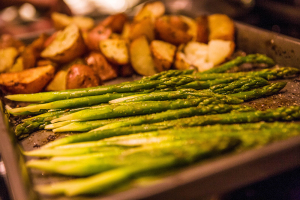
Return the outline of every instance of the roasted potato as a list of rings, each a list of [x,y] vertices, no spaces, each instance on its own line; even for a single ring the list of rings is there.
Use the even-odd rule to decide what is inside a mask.
[[[60,66],[59,70],[56,72],[53,78],[46,87],[45,90],[48,91],[55,91],[66,90],[66,83],[67,75],[69,68],[76,64],[85,64],[84,60],[80,58],[78,58],[74,60],[73,61],[62,66]],[[39,61],[38,65],[42,65],[45,63],[50,62],[46,60],[42,61]]]
[[[92,87],[96,86],[101,85],[101,81],[99,77],[97,76],[92,68],[86,65],[80,64],[75,64],[69,68],[66,79],[66,89],[70,89],[83,88]]]
[[[117,77],[118,75],[113,65],[109,63],[103,55],[99,52],[91,52],[85,59],[88,66],[90,66],[100,78],[103,81],[105,81],[113,79]]]
[[[130,45],[130,54],[131,64],[133,68],[138,74],[148,76],[153,75],[158,72],[157,71],[155,67],[154,60],[153,60],[149,44],[146,37],[142,36],[132,41]]]
[[[103,20],[100,24],[111,29],[112,31],[113,32],[118,33],[122,33],[123,29],[124,26],[127,20],[127,15],[124,13],[119,13],[117,14],[108,16],[107,18]]]
[[[44,44],[48,37],[44,34],[41,34],[39,37],[30,44],[25,47],[24,50],[21,55],[23,63],[23,68],[26,69],[35,67],[37,59],[40,57],[40,54],[44,48]]]
[[[80,29],[84,30],[88,30],[92,28],[94,25],[94,21],[92,18],[81,16],[69,16],[65,14],[54,12],[51,15],[51,20],[52,18],[53,25],[57,30],[61,30],[70,25],[73,24],[77,25]]]
[[[141,21],[145,19],[145,18],[149,18],[153,21],[157,18],[161,16],[165,13],[165,8],[164,4],[160,1],[156,1],[154,2],[149,2],[145,4],[142,8],[134,17],[134,21]]]
[[[155,36],[154,25],[150,18],[146,18],[140,21],[132,23],[130,28],[129,39],[132,40],[141,36],[144,35],[147,37],[148,41],[152,41],[153,40]]]
[[[135,72],[133,68],[130,64],[125,65],[119,66],[118,71],[119,76],[124,77],[132,76],[134,73]]]
[[[19,93],[33,93],[40,92],[53,77],[55,72],[55,67],[51,65],[46,66],[33,68],[32,68],[18,72],[6,73],[0,74],[0,87],[5,91],[16,94]]]
[[[188,32],[190,31],[186,30],[183,30],[179,28],[175,25],[174,27],[170,22],[170,16],[166,16],[166,15],[159,18],[155,21],[155,30],[157,34],[158,38],[162,40],[170,43],[175,45],[179,45],[183,43],[186,43],[193,39],[194,36],[189,34]]]
[[[52,61],[60,63],[64,63],[69,62],[85,53],[86,49],[81,33],[79,29],[76,25],[72,24],[68,26],[62,31],[57,33],[57,35],[53,41],[41,52],[41,57],[52,60]]]
[[[208,45],[204,43],[200,43],[195,41],[191,41],[185,45],[181,45],[179,49],[176,54],[175,68],[183,70],[185,69],[194,68],[198,70],[199,71],[204,71],[213,67],[213,63],[209,62],[208,59]]]
[[[197,28],[197,34],[196,41],[202,43],[208,43],[208,37],[209,33],[208,24],[208,17],[205,15],[201,16],[200,16],[195,19],[196,20]]]
[[[14,47],[6,47],[8,48],[0,49],[0,73],[9,71],[10,69],[14,64],[16,59],[19,54],[19,51]]]
[[[229,59],[232,54],[233,53],[235,48],[235,44],[233,41],[217,40],[210,40],[208,44],[208,61],[213,63],[214,65],[215,66],[220,64],[224,62],[228,59]]]
[[[112,34],[112,30],[108,27],[106,27],[101,24],[98,25],[90,31],[83,34],[84,41],[86,45],[90,51],[98,51],[100,50],[99,43],[100,41],[105,40],[110,38]]]
[[[100,41],[100,49],[103,54],[106,58],[107,60],[114,64],[120,65],[124,65],[129,63],[129,57],[128,48],[126,40],[122,39],[108,39]]]
[[[227,15],[221,14],[213,14],[208,16],[209,35],[209,40],[219,39],[222,40],[229,40],[233,41],[234,39],[234,35],[235,29],[233,20],[228,17]]]
[[[170,69],[172,64],[173,64],[173,61],[176,49],[176,46],[166,42],[158,40],[153,40],[150,45],[150,47],[153,57],[156,69],[159,72],[164,71]]]

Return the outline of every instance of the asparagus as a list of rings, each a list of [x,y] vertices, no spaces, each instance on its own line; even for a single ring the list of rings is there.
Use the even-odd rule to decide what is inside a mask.
[[[278,120],[289,121],[297,119],[300,119],[300,106],[291,106],[289,107],[282,107],[275,109],[270,109],[265,111],[245,112],[240,112],[221,114],[202,116],[196,116],[188,118],[183,118],[179,120],[171,120],[163,122],[155,123],[156,125],[169,126],[173,126],[179,123],[183,126],[200,126],[218,124],[223,124],[246,123],[252,122],[269,121],[274,121]]]
[[[51,121],[51,123],[62,121],[84,121],[101,119],[105,119],[136,115],[148,114],[153,113],[160,112],[168,110],[173,110],[181,108],[185,108],[198,106],[201,101],[204,105],[211,103],[217,104],[218,103],[228,103],[235,104],[241,103],[244,101],[237,98],[233,98],[225,96],[220,96],[222,97],[217,96],[217,97],[208,98],[188,99],[184,100],[180,99],[171,101],[158,101],[136,102],[132,102],[119,105],[113,104],[94,109],[88,109],[76,112],[69,115],[63,116],[58,118]]]
[[[163,79],[161,78],[175,77],[181,75],[188,75],[193,73],[195,71],[191,69],[192,70],[171,70],[163,71],[152,76],[148,77],[143,77],[142,81],[154,80]]]
[[[270,58],[264,55],[260,54],[251,54],[244,56],[240,56],[225,63],[218,67],[207,70],[201,73],[207,74],[205,73],[220,73],[225,72],[236,66],[240,65],[244,63],[264,63],[271,66],[275,65],[275,62]]]
[[[41,110],[57,109],[61,109],[81,107],[96,105],[103,103],[107,103],[111,100],[122,97],[129,96],[136,94],[137,93],[111,93],[107,94],[94,96],[83,97],[70,99],[60,100],[52,102],[41,104],[30,105],[28,106],[15,108],[7,109],[8,113],[15,115],[24,112],[37,112]]]
[[[229,84],[221,84],[210,87],[210,90],[214,92],[214,93],[225,94],[231,94],[246,91],[256,88],[264,86],[269,84],[269,82],[263,78],[259,77],[243,77],[245,78],[240,78],[240,79]]]
[[[236,97],[245,101],[251,100],[253,99],[257,99],[262,97],[269,96],[273,95],[277,93],[286,86],[287,83],[285,82],[276,82],[278,83],[273,83],[269,85],[267,85],[261,88],[254,89],[250,91],[246,91],[238,93],[230,94],[229,95],[229,96],[234,97]]]
[[[96,131],[79,134],[66,137],[49,143],[43,146],[43,148],[52,148],[58,146],[82,142],[93,141],[111,137],[115,136],[128,135],[141,132],[147,132],[165,129],[171,128],[175,129],[179,127],[198,126],[197,122],[197,118],[194,120],[189,120],[189,118],[184,119],[186,120],[182,120],[168,121],[171,123],[166,123],[158,125],[159,124],[149,124],[137,126],[126,127],[122,127],[117,130],[111,129],[100,131]],[[250,123],[248,124],[240,124],[226,125],[222,125],[202,126],[200,131],[207,131],[212,132],[222,130],[228,131],[233,130],[237,130],[242,131],[246,129],[258,129],[274,127],[276,129],[280,130],[284,127],[291,126],[285,123]],[[195,121],[192,124],[191,121]]]
[[[55,132],[81,131],[81,132],[85,131],[89,131],[107,125],[106,128],[100,129],[103,130],[110,127],[123,127],[129,125],[135,125],[141,123],[152,123],[164,120],[177,119],[175,118],[193,116],[197,114],[204,114],[223,113],[228,112],[233,110],[239,112],[244,112],[254,110],[252,107],[245,106],[241,106],[229,105],[219,104],[221,105],[208,105],[207,107],[201,106],[196,107],[186,108],[175,110],[170,110],[160,113],[156,113],[147,115],[126,117],[121,118],[105,120],[98,120],[82,122],[67,122],[64,126],[60,126],[60,125],[56,128],[56,123],[47,125],[44,129],[51,129]]]
[[[268,80],[272,80],[280,78],[283,78],[287,76],[292,76],[298,74],[300,71],[298,68],[288,67],[279,67],[281,68],[265,69],[258,71],[243,72],[231,73],[210,73],[206,74],[200,73],[196,73],[192,75],[189,76],[193,77],[197,77],[198,80],[205,81],[210,80],[221,79],[230,78],[237,79],[241,77],[252,76],[260,77],[264,78]]]
[[[180,86],[196,80],[195,77],[181,76],[176,77],[172,77],[156,80],[150,80],[146,81],[144,80],[131,82],[127,82],[114,85],[100,86],[88,88],[80,89],[74,89],[61,91],[51,92],[45,92],[30,94],[23,94],[7,95],[6,98],[14,101],[45,102],[49,102],[59,100],[74,98],[89,96],[100,95],[110,93],[118,93],[137,92],[147,90],[153,91],[153,89],[157,89],[157,90],[174,87]]]

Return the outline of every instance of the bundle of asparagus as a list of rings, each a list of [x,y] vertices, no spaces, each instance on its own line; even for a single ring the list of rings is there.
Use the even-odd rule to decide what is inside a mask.
[[[161,171],[187,165],[206,158],[230,152],[239,151],[267,144],[271,142],[299,135],[300,124],[279,122],[269,123],[265,122],[298,120],[300,116],[300,106],[284,107],[272,110],[260,111],[248,106],[241,105],[243,102],[275,94],[285,87],[286,82],[268,82],[274,80],[297,74],[300,70],[288,67],[277,68],[251,72],[223,73],[232,68],[243,63],[264,63],[270,66],[274,65],[274,61],[266,56],[258,54],[251,55],[238,57],[216,68],[200,73],[189,70],[182,71],[176,70],[165,71],[150,77],[145,77],[137,81],[108,86],[101,86],[92,88],[30,94],[10,95],[5,97],[14,101],[39,102],[39,104],[16,108],[6,107],[9,114],[16,115],[36,115],[25,119],[15,127],[15,132],[18,138],[22,138],[39,129],[48,129],[54,132],[83,132],[48,143],[40,149],[24,153],[24,155],[51,158],[40,160],[32,160],[27,163],[28,167],[48,172],[70,176],[89,176],[83,178],[36,187],[39,192],[47,194],[64,194],[70,196],[85,194],[101,193],[140,176],[156,174]]]

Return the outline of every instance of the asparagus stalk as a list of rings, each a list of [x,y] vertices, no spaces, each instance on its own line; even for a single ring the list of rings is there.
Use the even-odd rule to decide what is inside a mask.
[[[210,87],[210,90],[214,92],[214,93],[223,94],[231,94],[246,91],[260,87],[264,86],[269,84],[269,82],[263,78],[259,77],[243,77],[245,78],[240,78],[240,79],[229,84],[221,84]]]
[[[138,125],[152,123],[164,121],[175,119],[179,119],[183,118],[188,117],[199,115],[215,114],[220,113],[227,113],[233,110],[244,109],[249,110],[247,111],[251,111],[255,110],[251,107],[248,107],[232,105],[220,104],[216,104],[218,105],[209,105],[193,107],[174,110],[169,110],[164,112],[152,114],[153,115],[145,115],[134,118],[130,120],[116,122],[108,124],[93,130],[91,131],[99,131],[107,129],[115,129],[121,127]],[[57,128],[56,130],[55,128],[54,132],[58,132]]]
[[[95,109],[88,109],[80,111],[52,120],[51,123],[62,121],[84,121],[93,120],[114,118],[127,116],[148,114],[160,112],[168,110],[173,110],[181,108],[195,107],[199,105],[201,102],[206,105],[206,104],[211,103],[217,104],[218,103],[231,103],[231,104],[244,102],[242,100],[225,96],[220,96],[222,97],[217,96],[217,97],[208,98],[188,99],[184,100],[180,99],[171,101],[158,101],[136,102],[132,102],[119,105],[113,104],[105,106]]]
[[[198,126],[197,119],[193,120],[195,118],[186,118],[185,120],[181,120],[169,121],[171,123],[166,123],[158,125],[159,124],[150,124],[138,126],[126,127],[122,127],[117,130],[109,129],[101,131],[97,131],[84,133],[70,136],[51,142],[43,146],[43,148],[52,148],[58,146],[81,142],[94,141],[115,136],[128,135],[141,132],[147,132],[165,129],[172,128],[195,126]],[[221,125],[203,126],[200,131],[207,131],[212,132],[222,130],[228,131],[233,130],[237,130],[242,131],[246,129],[260,129],[273,127],[276,129],[280,130],[284,127],[290,126],[290,124],[275,122],[277,123],[258,123],[252,124],[254,123],[245,124]]]
[[[276,82],[278,83],[273,83],[269,85],[263,86],[265,87],[255,89],[248,91],[241,92],[232,94],[229,94],[229,96],[234,97],[236,97],[245,101],[246,101],[259,98],[273,95],[277,93],[286,86],[287,83],[285,82]]]
[[[275,64],[275,62],[270,58],[264,55],[260,54],[251,54],[244,56],[240,56],[232,60],[225,63],[218,67],[207,70],[201,73],[207,74],[205,73],[222,73],[227,71],[236,66],[240,65],[244,63],[264,63],[270,66],[276,65]]]
[[[143,77],[142,81],[155,80],[157,80],[170,77],[176,77],[180,75],[189,75],[193,73],[195,71],[191,69],[192,70],[171,70],[163,71],[152,76],[148,77]]]
[[[292,76],[298,74],[300,71],[298,68],[288,67],[281,67],[279,68],[269,69],[265,69],[258,71],[245,72],[229,73],[209,73],[205,74],[201,73],[196,73],[192,75],[189,76],[193,77],[197,77],[197,79],[203,81],[219,79],[223,79],[230,78],[237,79],[241,77],[252,76],[260,77],[264,78],[268,80],[272,80],[286,77],[287,76]]]
[[[139,81],[129,82],[113,85],[101,86],[94,87],[81,89],[74,89],[61,91],[51,92],[45,92],[30,94],[25,94],[7,95],[6,98],[14,101],[45,102],[49,102],[59,100],[74,98],[89,96],[101,95],[109,93],[118,93],[137,92],[145,90],[149,90],[158,89],[158,90],[168,88],[175,87],[186,84],[190,82],[195,81],[195,77],[181,76],[176,77],[172,77],[156,80],[151,80],[147,81],[143,80]]]
[[[58,109],[64,109],[68,108],[68,109],[72,108],[89,106],[96,105],[103,103],[107,103],[111,100],[124,97],[126,96],[130,96],[135,94],[137,93],[111,93],[107,94],[94,96],[83,97],[70,99],[60,100],[52,102],[41,104],[30,105],[28,106],[15,108],[7,109],[8,113],[15,115],[24,112],[37,112],[41,110]]]

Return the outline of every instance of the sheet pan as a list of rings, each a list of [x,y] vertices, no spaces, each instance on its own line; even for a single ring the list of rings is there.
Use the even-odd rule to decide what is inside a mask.
[[[12,199],[20,200],[43,199],[55,199],[59,200],[70,199],[74,200],[81,199],[180,199],[195,199],[204,198],[224,193],[266,178],[271,176],[300,166],[300,137],[296,137],[285,141],[277,142],[261,148],[247,151],[242,153],[229,155],[203,162],[183,169],[173,174],[152,183],[153,184],[133,187],[126,190],[95,197],[74,197],[76,198],[38,196],[33,189],[33,183],[38,184],[54,181],[62,177],[38,175],[33,175],[32,171],[28,171],[24,165],[24,158],[20,153],[20,149],[30,150],[51,140],[52,132],[40,131],[33,134],[19,143],[13,135],[12,127],[7,116],[3,111],[3,98],[1,102],[0,129],[0,151],[5,164],[8,181],[8,186]],[[236,38],[237,49],[243,50],[247,53],[263,53],[273,58],[279,65],[297,67],[300,60],[300,41],[279,34],[273,33],[236,22],[237,29]],[[281,106],[295,104],[300,105],[300,95],[298,77],[290,79],[286,88],[282,93],[269,98],[255,101],[251,104],[261,109],[267,108],[264,106]],[[116,81],[124,81],[120,79]]]

